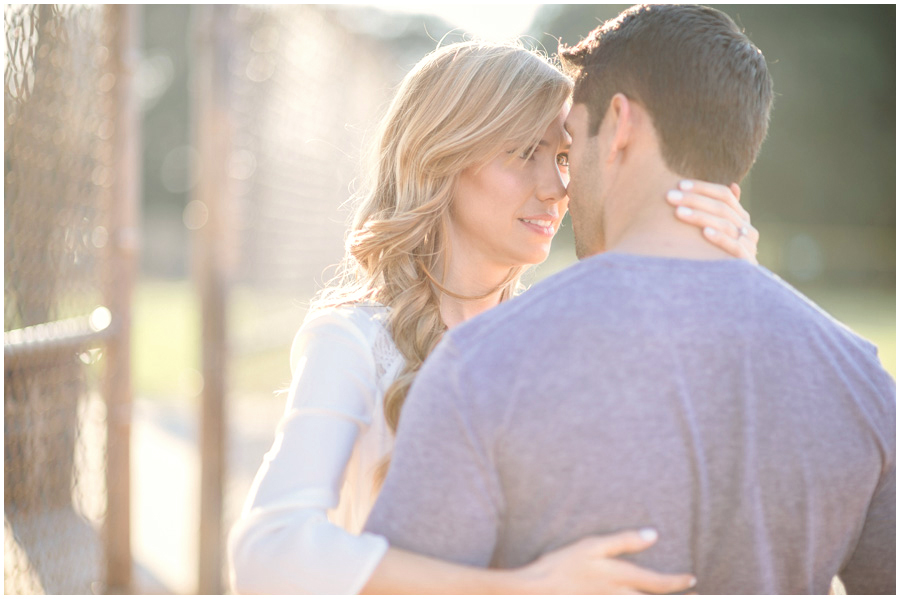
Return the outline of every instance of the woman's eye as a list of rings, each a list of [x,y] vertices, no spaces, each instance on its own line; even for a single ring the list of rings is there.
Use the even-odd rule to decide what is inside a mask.
[[[568,153],[561,153],[556,155],[556,161],[558,166],[567,168],[569,165],[569,157]]]

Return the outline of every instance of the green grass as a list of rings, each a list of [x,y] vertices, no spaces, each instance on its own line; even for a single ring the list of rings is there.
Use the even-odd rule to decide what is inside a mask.
[[[138,396],[174,400],[195,397],[199,389],[201,330],[200,309],[195,287],[191,281],[174,281],[144,278],[137,283],[134,295],[132,340],[133,378],[135,392]],[[228,329],[230,360],[226,377],[231,392],[245,394],[270,394],[290,384],[289,352],[291,341],[305,314],[303,306],[289,294],[259,291],[247,288],[236,288],[231,291],[228,308]]]
[[[141,279],[136,286],[133,305],[132,354],[132,374],[135,394],[140,397],[175,399],[191,395],[191,381],[200,370],[200,318],[198,305],[191,282]]]
[[[289,352],[292,340],[305,315],[308,298],[289,293],[245,287],[235,287],[231,293],[228,312],[229,335],[232,345],[233,368],[230,372],[230,383],[235,393],[270,395],[275,392],[289,387],[291,379]]]

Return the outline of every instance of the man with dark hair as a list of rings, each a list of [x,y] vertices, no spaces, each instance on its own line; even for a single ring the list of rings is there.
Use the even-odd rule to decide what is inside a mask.
[[[564,68],[576,83],[570,122],[585,122],[584,134],[575,142],[596,138],[608,108],[629,110],[628,117],[647,118],[645,130],[651,134],[666,174],[727,184],[744,179],[755,160],[767,131],[773,94],[772,84],[763,55],[724,13],[707,7],[693,5],[657,6],[637,5],[599,27],[574,48],[561,48],[560,55]],[[603,183],[583,178],[600,176],[596,169],[573,168],[569,191],[578,258],[605,250]],[[648,184],[649,171],[637,164],[638,177],[625,183]],[[578,160],[582,142],[570,152],[570,160]],[[582,219],[581,211],[598,211],[596,218],[589,213]],[[630,212],[637,212],[633,201],[627,207]]]
[[[595,30],[574,48],[561,48],[560,55],[564,68],[576,83],[574,103],[584,105],[590,113],[589,134],[595,136],[614,94],[620,93],[641,104],[653,118],[665,161],[673,172],[724,184],[742,180],[750,170],[766,135],[773,94],[771,81],[763,54],[737,27],[727,15],[714,9],[697,5],[657,6],[638,5],[627,10]]]
[[[832,577],[839,574],[850,593],[895,593],[895,383],[879,364],[875,347],[841,325],[766,269],[727,256],[670,216],[669,207],[700,186],[699,177],[724,183],[742,179],[754,161],[766,132],[773,92],[763,56],[724,13],[699,6],[636,6],[560,55],[577,86],[566,127],[572,138],[569,192],[579,263],[511,301],[450,331],[423,367],[406,403],[390,472],[366,529],[386,535],[393,546],[474,565],[513,567],[586,535],[650,526],[659,530],[659,543],[632,558],[636,564],[661,571],[696,573],[699,593],[827,593]]]

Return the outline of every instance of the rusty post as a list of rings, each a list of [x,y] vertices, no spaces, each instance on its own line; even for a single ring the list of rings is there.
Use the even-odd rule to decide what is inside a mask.
[[[105,526],[106,593],[126,593],[132,591],[132,566],[130,520],[130,443],[132,398],[130,344],[132,291],[137,267],[140,172],[140,129],[139,110],[133,84],[134,75],[138,61],[140,8],[135,5],[112,5],[105,8],[109,26],[113,34],[109,50],[115,84],[111,92],[114,115],[115,130],[112,142],[112,164],[115,175],[112,190],[111,211],[110,276],[106,284],[106,300],[112,316],[111,333],[106,348],[106,369],[105,392],[107,400],[107,483],[108,503]]]
[[[194,234],[194,275],[200,295],[202,319],[202,374],[204,383],[201,402],[200,435],[201,479],[198,590],[199,594],[219,594],[224,591],[222,574],[224,534],[223,519],[226,415],[225,411],[227,343],[226,312],[227,278],[224,260],[226,228],[225,213],[229,205],[226,167],[231,146],[231,122],[228,109],[230,95],[228,63],[232,45],[227,6],[199,5],[193,8],[195,60],[192,76],[193,93],[193,143],[198,152],[198,174],[193,200],[208,219]]]

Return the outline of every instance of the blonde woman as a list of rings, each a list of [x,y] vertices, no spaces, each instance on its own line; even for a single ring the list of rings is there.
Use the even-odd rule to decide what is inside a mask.
[[[424,58],[404,79],[379,129],[371,176],[350,231],[341,279],[320,294],[292,345],[291,364],[293,375],[286,412],[277,429],[275,442],[258,472],[242,515],[230,534],[228,553],[234,590],[244,593],[478,593],[666,593],[687,590],[694,583],[690,574],[661,574],[640,568],[616,556],[645,550],[656,540],[652,528],[587,538],[516,570],[470,568],[389,547],[384,538],[360,532],[383,479],[404,400],[420,366],[447,329],[515,296],[525,269],[544,260],[567,207],[567,135],[563,128],[572,83],[542,56],[514,45],[467,42],[445,46]],[[732,189],[695,181],[691,192],[682,191],[680,219],[703,230],[708,239],[736,256],[754,259],[756,231],[735,240],[732,231],[751,226]]]

